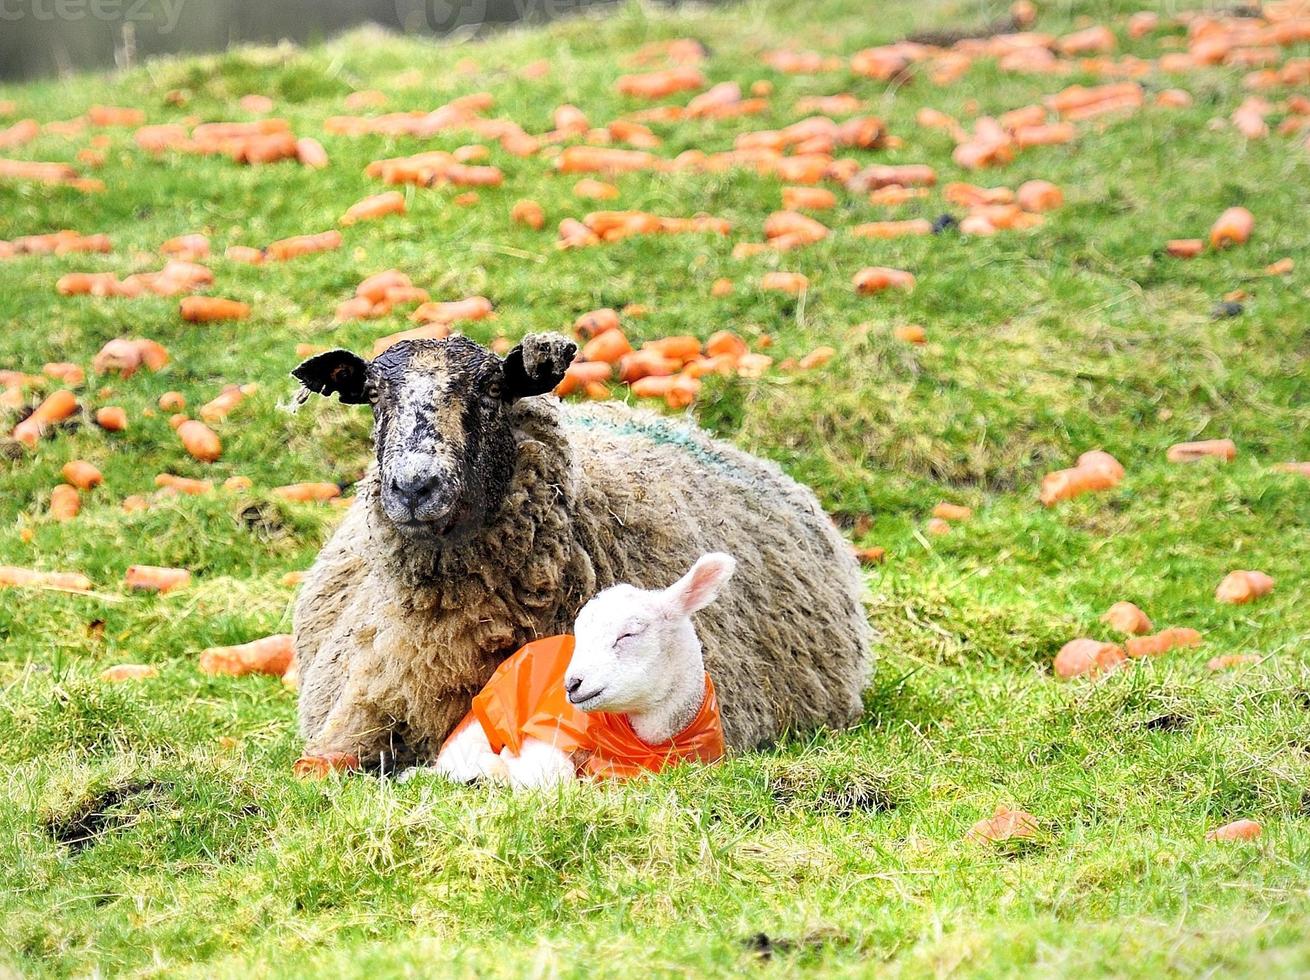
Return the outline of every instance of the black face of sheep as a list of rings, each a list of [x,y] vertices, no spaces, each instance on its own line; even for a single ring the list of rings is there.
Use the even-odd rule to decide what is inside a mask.
[[[306,360],[291,373],[310,391],[329,396],[335,392],[343,403],[373,405],[380,499],[384,515],[405,537],[437,547],[467,537],[497,511],[509,487],[517,458],[510,410],[517,399],[546,393],[557,386],[578,348],[559,334],[529,335],[503,359],[465,337],[405,341],[392,345],[370,363],[346,350],[329,351]]]

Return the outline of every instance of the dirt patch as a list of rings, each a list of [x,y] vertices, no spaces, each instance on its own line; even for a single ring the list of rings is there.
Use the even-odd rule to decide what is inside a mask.
[[[75,854],[97,843],[107,835],[123,830],[132,825],[149,806],[155,793],[169,789],[170,784],[155,780],[140,780],[117,785],[84,802],[65,815],[48,817],[43,822],[45,831],[57,842],[65,846]]]

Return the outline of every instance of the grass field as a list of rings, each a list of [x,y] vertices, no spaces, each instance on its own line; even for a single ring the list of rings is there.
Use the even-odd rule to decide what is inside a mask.
[[[1070,146],[1028,149],[1006,167],[969,176],[952,163],[949,136],[914,124],[924,105],[966,118],[1023,106],[1086,76],[1009,75],[980,60],[957,83],[888,85],[846,71],[790,77],[761,64],[759,52],[784,45],[848,54],[926,27],[987,23],[1001,5],[768,1],[671,12],[635,6],[457,46],[362,34],[305,50],[282,47],[155,63],[122,74],[0,88],[23,118],[67,120],[99,102],[144,108],[150,121],[245,118],[235,99],[265,92],[300,134],[321,136],[333,162],[327,170],[138,151],[128,129],[108,130],[103,195],[0,181],[0,239],[66,228],[111,235],[114,253],[0,260],[0,366],[38,373],[46,361],[88,362],[112,336],[152,336],[173,353],[162,373],[88,380],[83,402],[123,404],[133,422],[117,437],[85,424],[0,461],[0,563],[84,572],[98,585],[92,595],[0,590],[0,971],[37,975],[729,975],[745,969],[830,975],[1303,975],[1310,970],[1310,601],[1310,482],[1271,465],[1309,457],[1310,154],[1297,136],[1248,141],[1221,125],[1246,94],[1234,67],[1145,77],[1147,91],[1182,86],[1195,104],[1086,123]],[[367,413],[324,402],[287,414],[297,342],[370,348],[375,337],[409,327],[403,315],[337,326],[332,313],[363,276],[394,265],[441,299],[486,294],[498,317],[465,326],[476,340],[566,327],[584,310],[641,303],[651,312],[626,324],[633,339],[722,329],[771,334],[780,359],[830,343],[839,355],[819,371],[710,383],[693,411],[703,424],[806,480],[857,544],[885,546],[887,562],[868,571],[871,617],[884,636],[862,726],[618,788],[578,787],[545,797],[362,777],[296,782],[295,696],[269,677],[209,678],[195,668],[200,649],[288,630],[293,592],[280,578],[309,564],[340,511],[279,501],[267,489],[298,480],[355,481],[369,458]],[[728,149],[737,133],[789,124],[798,97],[849,90],[868,100],[905,146],[851,154],[866,162],[928,162],[947,180],[1010,185],[1041,177],[1062,186],[1067,202],[1034,231],[870,241],[840,235],[782,255],[731,258],[779,205],[779,180],[746,173],[621,176],[619,207],[729,217],[734,234],[645,237],[571,252],[553,249],[555,222],[594,209],[543,161],[490,153],[508,179],[469,208],[451,204],[458,189],[408,189],[409,214],[348,228],[344,249],[258,269],[223,260],[221,248],[330,228],[350,203],[383,188],[361,172],[371,159],[465,144],[467,133],[425,140],[321,135],[352,90],[381,88],[391,109],[430,109],[468,91],[493,91],[497,113],[541,133],[564,101],[602,122],[641,106],[613,93],[624,56],[646,42],[685,36],[707,43],[709,79],[774,82],[766,115],[655,126],[667,157],[689,147]],[[66,271],[158,269],[163,240],[200,230],[215,241],[215,292],[254,304],[247,322],[184,325],[175,299],[59,297],[53,282]],[[1197,627],[1207,642],[1091,681],[1060,683],[1050,673],[1054,653],[1074,636],[1114,637],[1097,617],[1118,599],[1133,599],[1159,624]],[[262,387],[219,427],[226,452],[212,467],[191,461],[152,405],[169,388],[200,405],[233,380]],[[1041,476],[1100,446],[1126,464],[1122,485],[1047,510],[1035,500]],[[1201,236],[1229,205],[1249,206],[1258,223],[1249,245],[1183,262],[1161,254],[1165,239]],[[253,490],[163,500],[133,515],[118,506],[160,472],[253,479]],[[1042,12],[1037,29],[1063,34],[1087,14],[1116,26],[1122,51],[1155,57],[1178,26],[1132,41],[1119,18],[1136,6],[1071,2]],[[48,519],[48,493],[71,458],[94,461],[107,478],[68,524]],[[1003,803],[1038,816],[1039,836],[990,848],[964,842],[968,826]],[[120,582],[132,562],[189,567],[195,584],[163,598],[127,593]],[[956,211],[935,192],[892,213],[845,192],[826,225]],[[1248,607],[1216,604],[1214,586],[1232,568],[1262,569],[1278,581],[1273,595]],[[865,264],[913,270],[914,293],[860,298],[849,280]],[[1235,463],[1168,464],[1164,450],[1180,440],[1234,438]],[[69,138],[45,133],[8,157],[71,161],[94,132]],[[975,507],[976,517],[941,538],[924,534],[929,510],[942,499]],[[1205,842],[1206,830],[1241,816],[1261,821],[1264,837],[1246,845]],[[759,275],[774,267],[810,276],[802,298],[758,290]],[[552,222],[540,233],[508,222],[518,197],[540,200]],[[158,678],[110,686],[98,673],[123,661],[157,665]],[[1259,665],[1211,674],[1212,655],[1262,653]],[[1234,288],[1248,291],[1241,315],[1212,319],[1215,303]],[[892,328],[912,321],[928,330],[921,348],[894,340]],[[1297,264],[1290,277],[1265,277],[1264,266],[1287,255]],[[546,57],[549,76],[528,80],[515,69]],[[731,297],[710,298],[717,277],[738,284]],[[191,92],[185,109],[164,101],[173,88]]]

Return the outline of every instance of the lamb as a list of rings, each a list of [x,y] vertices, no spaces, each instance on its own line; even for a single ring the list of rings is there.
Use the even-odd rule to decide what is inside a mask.
[[[586,599],[621,581],[647,586],[669,581],[706,551],[735,551],[740,562],[733,589],[700,617],[705,660],[719,690],[726,744],[736,750],[766,745],[787,731],[847,726],[859,717],[870,664],[871,633],[862,604],[863,583],[851,550],[809,491],[766,462],[680,422],[620,404],[563,405],[552,395],[577,347],[559,334],[529,335],[502,359],[465,337],[398,342],[370,362],[340,349],[315,356],[292,372],[307,390],[373,409],[376,461],[357,486],[357,499],[304,578],[294,614],[295,643],[301,670],[300,727],[306,743],[298,772],[430,760],[499,663],[529,640],[566,632]]]
[[[701,644],[690,617],[715,599],[737,566],[731,555],[713,553],[701,557],[687,574],[665,590],[643,590],[624,583],[602,591],[579,611],[571,644],[520,651],[481,696],[503,707],[508,700],[517,710],[511,719],[498,712],[484,725],[474,711],[443,747],[433,768],[449,780],[466,783],[482,778],[507,782],[516,789],[547,787],[572,780],[580,772],[604,776],[628,776],[688,757],[712,763],[723,756],[722,731],[712,679],[705,671]],[[541,690],[525,691],[521,680],[526,672],[542,679]],[[595,716],[598,736],[577,712]],[[520,740],[515,752],[510,740]]]

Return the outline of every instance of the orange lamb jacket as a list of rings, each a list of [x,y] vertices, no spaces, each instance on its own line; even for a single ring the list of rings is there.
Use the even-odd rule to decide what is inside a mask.
[[[668,741],[654,746],[640,740],[625,715],[605,712],[585,713],[569,702],[565,694],[564,677],[574,649],[574,637],[565,634],[528,643],[501,665],[482,691],[473,699],[471,711],[454,731],[458,732],[475,722],[481,725],[494,751],[507,747],[517,754],[527,736],[551,744],[575,758],[578,774],[602,778],[628,778],[685,760],[713,762],[723,758],[724,746],[720,714],[714,687],[707,672],[705,680],[705,698],[699,711],[688,727]]]

